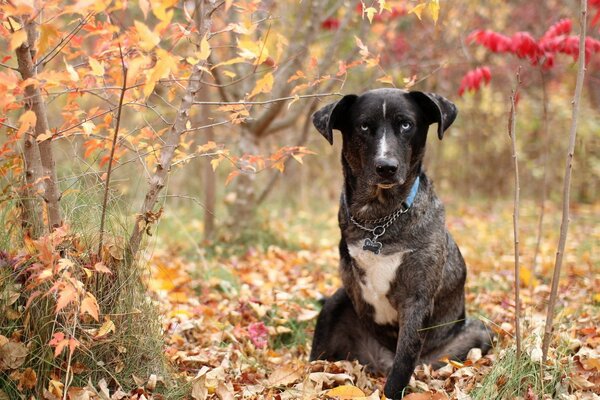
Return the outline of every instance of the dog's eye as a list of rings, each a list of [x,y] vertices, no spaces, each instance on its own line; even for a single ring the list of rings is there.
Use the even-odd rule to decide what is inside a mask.
[[[369,126],[365,124],[361,124],[360,129],[362,130],[360,131],[367,132],[369,130]]]
[[[408,121],[402,121],[400,126],[403,131],[406,131],[412,128],[413,125],[412,122]]]

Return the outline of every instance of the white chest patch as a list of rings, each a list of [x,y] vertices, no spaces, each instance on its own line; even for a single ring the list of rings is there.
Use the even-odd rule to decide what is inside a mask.
[[[361,269],[365,271],[363,282],[359,282],[361,288],[363,299],[374,307],[375,313],[374,320],[379,324],[388,324],[397,322],[398,318],[397,310],[392,306],[387,297],[392,280],[395,278],[396,272],[402,261],[403,256],[408,251],[403,251],[388,255],[377,255],[372,252],[367,250],[363,250],[363,240],[348,245],[349,253]]]

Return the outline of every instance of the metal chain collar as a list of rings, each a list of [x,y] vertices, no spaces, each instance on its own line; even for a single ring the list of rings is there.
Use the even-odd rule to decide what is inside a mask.
[[[411,207],[418,191],[420,178],[417,177],[409,195],[405,202],[402,204],[402,208],[398,209],[391,214],[378,219],[361,221],[362,223],[357,222],[346,206],[346,210],[350,220],[355,226],[367,232],[369,232],[374,236],[371,238],[366,238],[363,245],[363,250],[372,251],[375,255],[379,254],[383,244],[377,241],[377,239],[386,233],[386,229],[390,226],[397,220],[399,216],[407,212]],[[373,228],[368,228],[362,224],[375,225]]]

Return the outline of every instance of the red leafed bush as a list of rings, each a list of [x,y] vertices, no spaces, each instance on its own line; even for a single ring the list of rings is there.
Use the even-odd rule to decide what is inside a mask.
[[[499,53],[511,51],[512,46],[511,44],[511,40],[508,36],[489,30],[475,30],[468,36],[467,40],[469,43],[476,42],[486,47],[495,53]]]
[[[339,19],[332,17],[330,17],[326,19],[321,23],[321,28],[325,29],[326,30],[335,30],[339,28],[340,23]]]
[[[466,75],[463,78],[458,92],[461,97],[465,91],[474,91],[472,92],[478,91],[482,83],[489,84],[491,77],[491,73],[489,67],[479,67],[475,69],[468,71]]]
[[[576,60],[579,52],[579,36],[571,35],[572,23],[571,19],[565,18],[550,26],[541,38],[537,40],[528,32],[518,32],[509,37],[503,34],[489,30],[474,30],[467,38],[468,43],[477,43],[485,47],[494,53],[511,53],[522,59],[528,59],[531,65],[542,63],[543,68],[550,69],[555,66],[555,56],[559,53],[572,56]],[[483,75],[476,69],[467,73],[462,80],[459,90],[459,95],[463,94],[465,90],[475,91],[479,89]],[[595,53],[600,52],[600,41],[587,36],[585,43],[585,58],[587,63]],[[591,0],[590,5],[600,8],[600,0]]]

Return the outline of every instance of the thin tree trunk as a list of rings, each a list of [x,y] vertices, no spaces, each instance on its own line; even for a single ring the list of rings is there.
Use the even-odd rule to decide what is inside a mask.
[[[204,167],[204,189],[205,193],[204,210],[204,239],[208,240],[212,239],[215,230],[216,186],[216,179],[215,172],[212,168],[211,163],[207,161],[203,163]],[[214,141],[215,139],[214,129],[210,126],[207,130],[207,141]]]
[[[37,179],[35,175],[36,161],[29,157],[37,157],[34,141],[38,144],[41,169],[41,174],[44,184],[44,200],[46,204],[49,230],[52,230],[62,224],[60,208],[60,194],[52,148],[51,139],[48,138],[37,143],[38,135],[50,133],[46,107],[38,86],[28,85],[25,89],[25,93],[30,102],[30,107],[36,116],[36,124],[33,135],[26,134],[25,145],[25,155],[27,169],[32,168],[31,172],[34,176],[27,177],[28,173],[26,171],[26,180]],[[18,69],[24,81],[37,75],[36,67],[33,63],[32,54],[35,50],[34,44],[37,31],[33,20],[23,21],[27,34],[28,40],[16,49]]]
[[[517,358],[520,358],[521,352],[520,305],[520,277],[519,248],[519,210],[520,192],[519,173],[516,140],[516,108],[515,99],[520,83],[520,69],[517,73],[517,80],[516,87],[511,96],[511,106],[509,120],[509,135],[511,139],[512,151],[512,156],[514,164],[514,207],[513,216],[515,263],[514,271],[515,277],[515,324],[516,350]]]
[[[572,116],[564,177],[563,192],[563,207],[559,241],[556,256],[549,302],[547,312],[544,336],[542,346],[542,363],[545,364],[547,359],[549,346],[552,336],[554,311],[558,293],[558,286],[568,231],[569,221],[569,211],[572,168],[576,139],[578,118],[583,83],[585,75],[585,47],[587,8],[587,0],[581,0],[580,5],[580,32],[578,66],[578,70],[574,98],[572,104]]]
[[[531,276],[535,277],[538,272],[538,259],[540,251],[542,237],[544,216],[545,216],[545,204],[547,196],[548,186],[548,162],[549,154],[548,146],[544,145],[543,148],[543,174],[539,208],[540,208],[540,212],[538,222],[536,243],[533,258]],[[548,123],[548,98],[547,87],[544,70],[540,66],[540,74],[542,83],[543,99],[543,126],[542,131],[543,141],[548,141]],[[530,295],[533,299],[534,279],[531,279],[530,286]]]
[[[118,106],[118,110],[111,148],[108,162],[104,192],[100,224],[97,256],[100,261],[102,258],[102,253],[104,229],[108,200],[113,161],[116,148],[122,115],[124,98],[127,90],[127,79],[128,69],[125,64],[123,53],[119,43],[119,50],[121,61],[123,77],[123,84],[121,90]]]
[[[144,232],[147,230],[149,224],[157,220],[161,212],[153,212],[160,193],[166,183],[171,166],[175,151],[180,143],[180,137],[187,130],[186,125],[189,120],[190,110],[197,95],[203,87],[201,82],[204,69],[206,65],[206,60],[200,60],[192,69],[183,98],[179,107],[175,121],[166,134],[165,143],[162,149],[154,172],[150,179],[149,187],[140,211],[136,219],[132,234],[129,240],[129,245],[127,251],[128,260],[132,261],[136,256],[140,247]],[[212,13],[223,3],[218,3],[214,0],[197,0],[195,13],[196,17],[196,24],[199,38],[203,38],[210,31]]]

